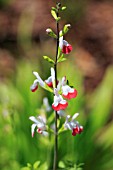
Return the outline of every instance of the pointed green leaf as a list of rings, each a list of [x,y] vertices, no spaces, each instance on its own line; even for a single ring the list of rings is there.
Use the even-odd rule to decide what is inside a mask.
[[[39,167],[40,163],[40,161],[37,161],[33,164],[33,168],[36,169]]]
[[[66,6],[63,6],[61,9],[63,12],[66,8]]]
[[[68,60],[65,58],[59,58],[59,60],[57,61],[58,63]]]
[[[52,7],[52,10],[56,12],[57,12],[57,9],[54,7]]]
[[[44,59],[50,63],[54,64],[54,61],[50,58],[47,56],[43,56]]]
[[[57,20],[58,17],[57,16],[56,11],[52,10],[51,9],[51,13],[54,19]]]

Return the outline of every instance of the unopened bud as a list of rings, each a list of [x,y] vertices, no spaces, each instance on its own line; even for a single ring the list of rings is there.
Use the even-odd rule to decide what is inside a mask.
[[[64,25],[67,26],[68,29],[72,28],[71,27],[71,25],[69,24]]]
[[[47,28],[46,31],[46,33],[50,36],[54,38],[57,38],[56,34],[55,34],[51,28]]]
[[[52,32],[52,29],[51,28],[47,28],[46,31],[47,35],[48,34]]]

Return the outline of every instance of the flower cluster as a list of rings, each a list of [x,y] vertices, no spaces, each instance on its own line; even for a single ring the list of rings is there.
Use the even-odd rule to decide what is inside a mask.
[[[66,118],[64,125],[65,128],[71,130],[73,136],[76,136],[76,134],[80,134],[83,130],[83,128],[79,123],[79,122],[75,120],[76,118],[79,114],[78,113],[74,114],[72,118],[70,117],[72,116],[68,115],[66,116],[64,111],[68,105],[68,100],[72,99],[77,97],[77,90],[69,85],[65,75],[61,80],[55,80],[57,79],[55,76],[55,71],[53,67],[51,67],[51,75],[46,80],[42,80],[42,79],[37,72],[34,71],[33,73],[36,78],[30,88],[32,92],[35,92],[38,88],[39,85],[46,90],[54,94],[54,97],[52,105],[50,107],[47,98],[44,99],[43,102],[46,109],[46,111],[50,111],[52,109],[56,111],[56,115],[57,113],[61,118],[62,116]],[[70,27],[70,24],[68,24],[64,26],[64,29],[59,32],[59,43],[58,50],[59,50],[57,58],[58,59],[57,62],[65,61],[64,54],[68,54],[72,51],[72,47],[65,39],[64,41],[63,35],[67,32]],[[42,136],[47,136],[48,134],[46,126],[46,121],[42,118],[44,117],[39,116],[36,118],[33,116],[32,115],[29,119],[34,122],[31,128],[32,138],[34,135],[35,128],[37,128],[37,131],[38,133],[44,135]],[[46,31],[48,35],[52,36],[53,38],[57,38],[57,35],[51,30],[53,29],[48,28]],[[55,64],[55,62],[47,56],[44,56],[44,60],[45,59],[51,63]]]
[[[66,81],[66,77],[63,77],[61,82],[59,81],[57,81],[57,88],[54,88],[55,80],[55,73],[53,68],[51,68],[51,76],[44,81],[42,80],[37,72],[33,72],[33,73],[36,77],[36,78],[31,86],[31,91],[34,92],[38,89],[38,84],[42,87],[46,89],[47,90],[53,91],[54,95],[54,101],[52,105],[52,107],[55,111],[64,110],[68,105],[67,101],[62,98],[68,99],[68,100],[76,97],[77,95],[77,90],[73,88],[68,85],[67,85]],[[49,86],[49,90],[48,88]]]

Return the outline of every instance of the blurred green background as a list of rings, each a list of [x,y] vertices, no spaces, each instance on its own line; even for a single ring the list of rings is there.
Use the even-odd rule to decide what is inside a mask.
[[[39,114],[39,110],[42,105],[43,97],[47,96],[52,104],[52,96],[40,88],[35,94],[30,91],[30,87],[33,82],[34,78],[32,71],[38,71],[42,78],[45,79],[50,75],[50,64],[43,60],[42,56],[47,55],[54,59],[55,55],[55,41],[47,36],[45,32],[46,28],[50,27],[55,31],[55,23],[50,14],[51,6],[55,6],[56,1],[36,0],[31,1],[29,0],[0,0],[0,170],[19,170],[27,164],[28,162],[32,164],[39,159],[42,165],[46,161],[51,169],[53,158],[53,143],[50,143],[49,140],[42,137],[36,134],[34,138],[31,137],[31,123],[29,120],[29,116]],[[78,97],[70,101],[67,112],[72,115],[76,112],[80,113],[79,119],[80,124],[84,126],[84,130],[82,134],[75,137],[72,136],[70,131],[60,134],[59,139],[59,161],[68,162],[72,162],[77,164],[84,163],[83,170],[113,170],[113,87],[113,25],[112,21],[113,15],[113,5],[112,1],[80,0],[60,0],[62,4],[67,6],[67,10],[62,14],[61,29],[65,23],[71,23],[72,28],[65,38],[67,40],[73,45],[73,51],[67,56],[68,60],[58,65],[58,77],[60,78],[65,75],[66,75],[71,84],[78,90]],[[48,119],[51,115],[47,115]],[[43,165],[41,169],[44,169]]]

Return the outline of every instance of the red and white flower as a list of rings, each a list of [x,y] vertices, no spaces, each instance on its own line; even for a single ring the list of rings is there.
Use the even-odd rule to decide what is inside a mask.
[[[80,125],[78,121],[75,120],[76,118],[79,114],[80,113],[75,113],[72,118],[72,120],[70,115],[67,115],[66,120],[64,125],[66,129],[68,129],[72,131],[72,135],[75,136],[77,135],[75,134],[80,134],[83,130],[83,126]],[[70,119],[71,119],[71,120],[70,121]]]
[[[63,40],[63,36],[62,35],[59,39],[59,46],[62,51],[62,53],[67,54],[69,54],[72,50],[72,46],[65,40]]]
[[[52,77],[51,75],[50,77],[47,77],[49,78],[45,80],[45,82],[49,87],[53,88]]]
[[[42,134],[44,136],[48,136],[48,132],[46,130],[46,123],[44,119],[45,118],[43,118],[40,116],[37,117],[37,118],[33,116],[29,117],[30,120],[34,122],[31,127],[31,133],[33,138],[34,136],[35,129],[37,126],[37,133]]]
[[[66,77],[63,77],[62,80],[62,93],[63,97],[65,97],[67,99],[75,98],[77,95],[77,90],[73,88],[72,88],[66,84]]]
[[[42,80],[37,72],[33,72],[33,74],[34,74],[36,78],[30,88],[32,92],[35,92],[38,88],[38,84],[42,87],[44,88],[45,84],[46,83]]]
[[[67,101],[63,99],[61,95],[58,94],[58,90],[56,89],[54,89],[54,95],[55,93],[54,97],[54,101],[52,105],[52,107],[55,111],[64,110],[68,105]]]

